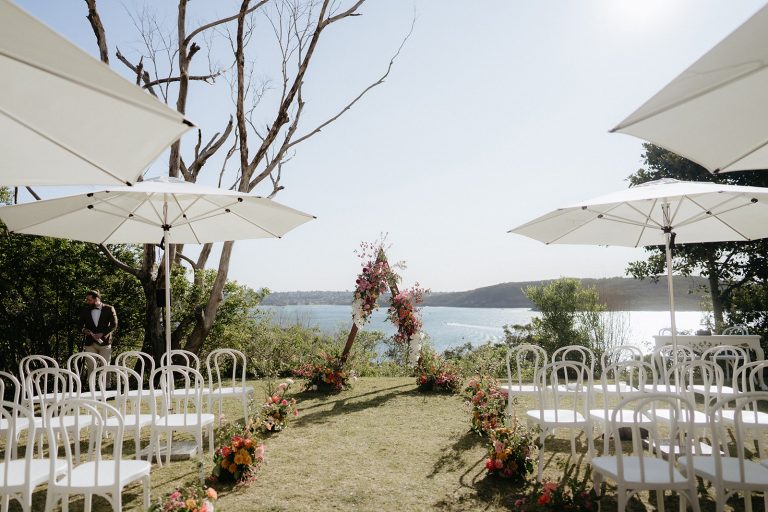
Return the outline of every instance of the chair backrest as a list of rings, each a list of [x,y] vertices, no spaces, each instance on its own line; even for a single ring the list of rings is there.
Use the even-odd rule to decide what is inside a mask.
[[[647,393],[627,398],[621,402],[611,415],[610,426],[617,463],[618,483],[625,480],[625,473],[633,472],[633,481],[639,476],[641,482],[658,482],[661,476],[659,472],[663,466],[668,483],[675,481],[674,476],[677,472],[675,456],[665,457],[664,453],[671,453],[690,458],[693,450],[692,441],[694,406],[687,398],[667,393]],[[623,427],[630,428],[632,437],[632,463],[627,459],[622,447],[619,429]],[[669,420],[663,422],[653,421],[656,415],[656,411],[669,410]],[[696,477],[694,471],[689,471],[687,478],[691,486],[695,483]],[[641,446],[641,439],[647,435],[647,450]],[[649,468],[649,459],[663,462],[664,466],[656,462]],[[633,411],[631,418],[620,411]]]
[[[4,442],[3,468],[0,474],[0,488],[5,489],[6,495],[10,489],[9,475],[13,481],[18,482],[18,466],[11,466],[11,462],[17,453],[8,448],[15,445],[18,435],[18,419],[26,419],[27,447],[24,458],[25,464],[23,469],[24,473],[23,481],[19,483],[19,487],[23,487],[30,479],[32,458],[36,432],[34,418],[31,411],[17,403],[2,401],[0,405],[0,418],[9,425],[0,435]]]
[[[152,382],[159,382],[162,393],[161,408],[160,413],[161,417],[156,423],[163,425],[168,425],[172,402],[176,405],[172,412],[183,415],[183,427],[193,423],[191,416],[196,416],[197,425],[200,424],[203,403],[202,398],[202,393],[205,382],[203,376],[196,369],[186,366],[172,365],[170,366],[162,366],[156,369],[152,376]]]
[[[696,403],[696,395],[703,396],[703,405],[705,414],[709,414],[713,404],[723,396],[722,391],[724,383],[724,374],[722,368],[716,363],[710,360],[697,360],[685,362],[680,369],[680,384],[683,389],[681,390],[692,403]]]
[[[607,368],[626,361],[641,361],[643,357],[642,351],[636,347],[628,345],[620,345],[606,349],[601,355],[600,360],[600,368],[601,372],[605,371]]]
[[[110,383],[114,383],[114,399],[112,404],[124,418],[134,415],[137,425],[141,412],[142,400],[147,401],[148,413],[155,417],[156,407],[155,400],[145,400],[152,391],[144,390],[141,375],[133,369],[116,365],[108,365],[98,368],[92,372],[89,378],[90,391],[89,398],[105,402],[113,396],[109,392]],[[127,393],[134,390],[134,393]]]
[[[23,357],[19,363],[19,372],[20,382],[22,386],[22,399],[26,399],[28,394],[27,391],[27,378],[33,370],[44,368],[60,368],[58,363],[53,357],[42,355],[30,355],[30,356]]]
[[[744,392],[749,392],[760,391],[762,382],[761,377],[764,372],[768,369],[768,360],[761,360],[744,364],[738,367],[734,373],[733,378],[733,389]]]
[[[69,370],[58,368],[41,368],[31,372],[28,377],[28,408],[34,411],[35,400],[39,400],[40,410],[40,416],[43,421],[43,427],[45,429],[49,411],[55,408],[58,403],[67,398],[80,398],[81,386],[78,376]]]
[[[553,363],[567,361],[575,361],[584,364],[589,370],[592,375],[594,375],[595,363],[595,356],[593,351],[586,347],[578,345],[569,345],[555,350],[552,354],[551,362]]]
[[[561,419],[576,413],[588,418],[588,411],[590,403],[590,392],[593,382],[592,373],[587,365],[577,361],[559,361],[545,365],[539,375],[539,408],[543,419],[545,410],[554,410],[555,421],[561,421]]]
[[[749,351],[743,347],[731,345],[719,345],[706,349],[701,355],[701,359],[710,360],[717,362],[721,362],[725,361],[740,365],[751,362],[750,361]]]
[[[73,486],[73,468],[80,464],[73,452],[74,443],[80,443],[79,431],[81,427],[89,426],[89,441],[85,461],[95,463],[87,470],[93,472],[93,481],[96,486],[103,485],[114,477],[114,482],[120,482],[120,466],[119,462],[122,458],[122,443],[124,424],[122,416],[116,408],[102,401],[82,398],[67,398],[54,405],[47,413],[48,435],[50,446],[51,474],[48,485]],[[113,443],[112,458],[116,462],[113,466],[113,474],[111,478],[99,463],[103,460],[103,449],[108,432],[114,435],[114,439],[119,441]],[[52,417],[72,416],[74,421],[73,429],[54,429],[51,423]],[[64,477],[54,478],[54,469],[59,459],[63,459],[70,469]],[[89,425],[84,424],[86,419],[90,420]],[[63,455],[59,455],[59,450],[63,448]],[[106,428],[109,421],[109,430]],[[60,438],[60,445],[57,433]]]
[[[87,374],[89,364],[91,368],[96,368],[107,365],[108,363],[104,357],[96,353],[90,352],[78,352],[71,355],[66,362],[66,368],[78,376],[78,378],[84,378]]]
[[[678,345],[676,349],[673,345],[664,345],[655,349],[653,353],[654,368],[656,372],[654,379],[658,384],[674,384],[675,380],[674,376],[676,371],[683,363],[697,359],[695,352],[690,347],[682,345]]]
[[[121,367],[130,368],[137,372],[141,377],[141,387],[143,387],[143,383],[149,379],[155,369],[155,362],[153,356],[141,351],[127,351],[119,354],[115,357],[114,364]]]
[[[537,345],[527,344],[522,344],[511,349],[507,352],[506,363],[508,379],[509,384],[512,385],[516,383],[521,387],[523,383],[523,374],[526,369],[531,369],[534,385],[538,380],[538,374],[547,363],[547,355],[545,350]],[[515,370],[514,374],[517,379],[513,380],[513,366]]]
[[[0,371],[0,400],[18,404],[21,404],[22,394],[22,385],[15,375],[4,371]]]
[[[659,330],[658,333],[659,336],[663,336],[672,335],[672,330],[670,327],[666,327]]]
[[[600,393],[595,393],[603,398],[603,407],[606,419],[610,418],[608,412],[613,410],[616,404],[628,397],[637,395],[645,392],[644,385],[652,383],[653,375],[652,366],[648,363],[636,360],[626,360],[609,366],[602,372],[599,383]]]
[[[756,435],[752,428],[757,420],[759,411],[768,411],[768,391],[756,391],[722,398],[713,406],[710,418],[710,424],[712,433],[716,480],[712,482],[739,483],[746,482],[745,462],[751,459],[744,449],[747,441],[753,442],[755,440],[746,438],[749,434]],[[723,463],[723,457],[730,457],[738,458],[738,479],[730,478],[724,480]],[[724,410],[732,410],[733,418],[732,441],[722,427]],[[758,457],[763,458],[765,453],[759,453]],[[758,443],[762,450],[762,443]],[[757,432],[758,437],[762,432]],[[734,474],[729,471],[729,476]]]
[[[211,351],[206,358],[206,362],[208,381],[211,391],[214,395],[217,390],[229,385],[233,387],[245,387],[246,377],[246,369],[247,361],[245,355],[241,352],[237,350],[228,348],[222,348]],[[231,377],[231,384],[226,383],[230,375]]]
[[[747,326],[742,324],[737,324],[739,325],[730,326],[722,330],[722,335],[748,335],[749,331]]]
[[[162,366],[179,366],[181,365],[193,368],[199,372],[200,370],[200,361],[197,355],[190,351],[178,349],[170,351],[170,360],[168,352],[163,353],[161,357],[160,364]]]

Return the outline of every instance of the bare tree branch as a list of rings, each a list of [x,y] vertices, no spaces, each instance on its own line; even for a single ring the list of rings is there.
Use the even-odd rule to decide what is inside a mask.
[[[88,10],[87,18],[91,26],[97,41],[100,55],[100,60],[109,65],[109,54],[105,30],[96,6],[96,0],[85,0]]]
[[[143,65],[140,66],[134,65],[122,54],[118,48],[116,51],[116,55],[117,59],[125,65],[137,75],[137,82],[141,77],[141,81],[145,84],[149,83],[151,80],[148,72],[143,69]],[[157,97],[156,91],[150,85],[147,89],[152,95]]]
[[[214,73],[203,75],[191,75],[187,77],[176,76],[174,77],[162,78],[147,82],[142,86],[145,88],[149,88],[156,85],[182,81],[180,80],[185,79],[192,81],[203,81],[210,84],[216,81],[214,80],[224,72],[220,70]]]
[[[122,270],[133,275],[138,278],[140,274],[139,270],[123,262],[116,257],[109,249],[106,245],[102,244],[98,244],[100,251],[116,266]]]
[[[360,14],[356,12],[359,8],[366,0],[358,0],[355,4],[345,11],[333,16],[328,17],[325,21],[322,22],[323,28],[326,26],[341,20],[347,17],[354,16],[359,16]]]
[[[250,14],[268,2],[270,0],[261,0],[254,6],[248,9],[244,12],[240,12],[232,16],[214,21],[197,28],[190,33],[183,41],[184,46],[189,45],[193,38],[200,33],[204,31],[222,24],[230,22],[235,20],[242,16]]]

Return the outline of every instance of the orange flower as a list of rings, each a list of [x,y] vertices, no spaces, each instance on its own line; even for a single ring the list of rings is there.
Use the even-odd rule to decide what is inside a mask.
[[[208,488],[206,491],[206,493],[209,499],[214,500],[214,501],[218,499],[217,491],[216,490],[212,488]]]

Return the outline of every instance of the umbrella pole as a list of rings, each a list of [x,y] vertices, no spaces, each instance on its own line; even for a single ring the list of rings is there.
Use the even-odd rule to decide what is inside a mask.
[[[170,271],[169,250],[170,252],[170,234],[167,216],[167,203],[165,203],[163,208],[164,222],[163,228],[164,232],[164,267],[165,289],[165,330],[166,352],[168,360],[167,363],[172,365],[171,354],[171,308]]]
[[[670,207],[669,203],[662,204],[662,209],[665,225],[664,229],[665,237],[665,251],[667,272],[668,290],[670,313],[670,325],[672,338],[673,352],[674,383],[676,387],[679,385],[678,370],[678,350],[676,320],[674,298],[673,275],[672,256],[671,244],[673,235],[672,230],[672,220],[670,216]]]

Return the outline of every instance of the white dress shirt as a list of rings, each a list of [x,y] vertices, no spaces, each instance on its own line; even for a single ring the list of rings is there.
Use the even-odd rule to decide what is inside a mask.
[[[91,314],[94,325],[97,327],[101,314],[101,304],[99,304],[91,310]]]

